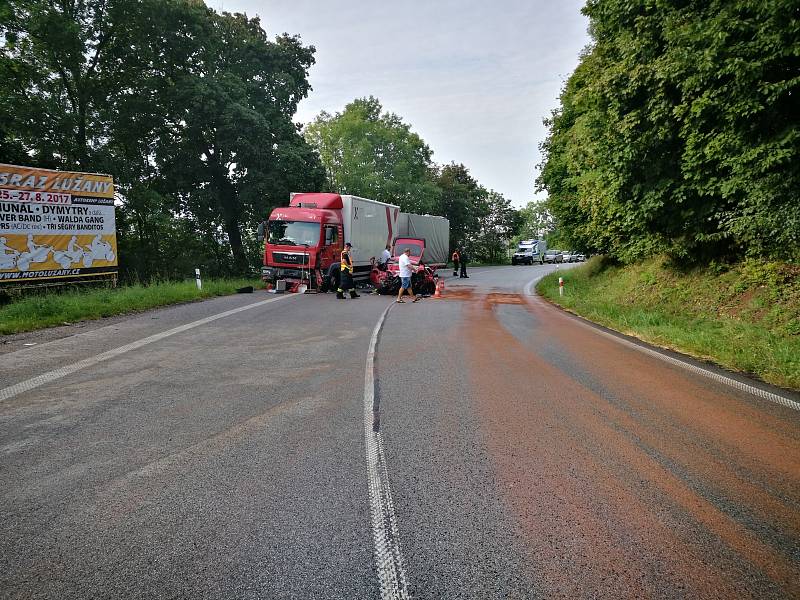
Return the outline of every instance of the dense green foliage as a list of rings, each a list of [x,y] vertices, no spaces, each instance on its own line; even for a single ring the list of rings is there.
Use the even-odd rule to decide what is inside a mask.
[[[276,206],[287,203],[291,191],[338,191],[395,203],[407,211],[445,215],[452,221],[452,245],[464,247],[476,260],[501,261],[520,219],[505,197],[480,185],[462,164],[435,165],[430,147],[399,116],[384,111],[376,98],[356,99],[335,115],[323,113],[302,133],[292,119],[299,101],[310,92],[307,75],[316,51],[287,34],[270,41],[258,21],[241,14],[217,13],[198,0],[0,0],[0,162],[113,174],[116,183],[118,244],[122,277],[131,282],[185,277],[197,267],[214,277],[248,272],[260,262],[262,253],[254,228]]]
[[[217,13],[195,0],[117,0],[55,1],[7,0],[0,4],[0,77],[0,162],[108,173],[116,177],[118,196],[118,236],[122,274],[130,278],[173,277],[189,274],[197,266],[213,274],[243,273],[259,259],[252,225],[273,206],[286,202],[290,189],[319,190],[325,177],[318,156],[305,142],[292,120],[297,104],[308,92],[307,70],[313,62],[314,47],[304,47],[296,37],[282,36],[270,42],[258,21],[239,14]]]
[[[462,164],[451,164],[435,168],[432,174],[433,180],[440,191],[438,202],[433,213],[446,216],[450,222],[450,240],[452,249],[458,248],[472,260],[493,263],[504,260],[508,242],[518,227],[520,213],[511,207],[510,201],[498,193],[483,187],[470,174],[467,168]]]
[[[782,263],[750,259],[729,268],[716,264],[686,272],[672,268],[663,257],[652,258],[633,265],[613,266],[601,257],[596,257],[575,269],[561,269],[542,279],[536,288],[542,295],[594,321],[653,343],[715,362],[726,367],[755,374],[768,382],[800,390],[800,268]],[[563,298],[558,292],[558,277],[564,277],[565,291]]]
[[[479,260],[495,262],[504,256],[508,241],[516,229],[519,219],[509,200],[498,193],[486,189],[475,180],[464,165],[455,163],[443,166],[433,164],[431,148],[397,114],[384,112],[378,99],[371,97],[354,100],[335,116],[323,111],[305,130],[306,140],[318,150],[326,171],[328,188],[339,193],[356,195],[396,204],[404,211],[446,216],[451,222],[451,248],[466,247],[468,254]]]
[[[708,0],[695,2],[658,0],[590,0],[585,7],[593,40],[562,92],[560,107],[549,120],[550,134],[543,146],[544,159],[538,185],[549,193],[548,207],[565,242],[589,252],[605,252],[626,262],[659,253],[701,261],[745,255],[800,260],[800,122],[800,7],[794,0]]]
[[[357,99],[347,105],[342,112],[333,115],[323,112],[305,129],[306,139],[318,150],[327,173],[329,189],[344,194],[351,194],[397,204],[407,211],[421,213],[434,211],[437,203],[438,190],[428,176],[432,163],[432,151],[415,132],[396,114],[383,112],[378,99],[370,97],[366,99]]]
[[[570,244],[564,242],[555,226],[555,221],[548,209],[546,201],[532,201],[518,211],[518,223],[512,247],[516,247],[521,240],[544,239],[550,248],[569,248]]]

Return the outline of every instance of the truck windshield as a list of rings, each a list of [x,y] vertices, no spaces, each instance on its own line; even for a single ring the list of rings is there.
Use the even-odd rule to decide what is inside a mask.
[[[303,245],[314,246],[318,245],[320,237],[320,227],[319,223],[296,221],[269,221],[269,243],[280,245],[303,246]]]
[[[528,253],[533,251],[532,247],[522,247],[522,246],[518,248],[517,253]]]

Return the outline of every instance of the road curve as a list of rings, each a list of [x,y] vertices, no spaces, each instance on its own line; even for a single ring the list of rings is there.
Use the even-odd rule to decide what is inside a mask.
[[[382,378],[382,415],[402,537],[408,548],[409,578],[418,597],[786,598],[800,594],[800,414],[697,375],[601,336],[557,308],[521,293],[541,267],[496,270],[471,279],[469,286],[450,286],[445,308],[406,321],[393,311],[385,327],[379,355],[398,358]],[[443,366],[410,381],[401,374],[403,362]]]
[[[256,306],[269,295],[237,296],[151,312],[38,337],[12,339],[0,357],[0,390],[18,386],[0,405],[0,598],[781,598],[800,596],[800,413],[697,374],[611,339],[526,292],[529,283],[554,266],[475,268],[469,280],[448,279],[444,298],[391,306],[377,336],[375,327],[391,299],[373,296],[338,302],[330,295],[296,297]],[[403,571],[403,586],[387,585],[378,557],[373,488],[391,506],[393,553]],[[380,409],[380,461],[368,469],[371,443],[364,375],[372,364],[375,405]],[[24,389],[19,385],[55,371],[59,375]]]

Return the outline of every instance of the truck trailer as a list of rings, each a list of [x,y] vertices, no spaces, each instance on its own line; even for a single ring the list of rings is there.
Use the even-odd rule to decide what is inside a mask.
[[[395,242],[402,238],[420,240],[424,242],[424,249],[422,260],[428,266],[440,268],[447,264],[449,256],[449,220],[444,217],[429,215],[418,215],[411,213],[400,213],[397,225],[398,233]],[[398,256],[404,249],[394,248],[393,256]]]

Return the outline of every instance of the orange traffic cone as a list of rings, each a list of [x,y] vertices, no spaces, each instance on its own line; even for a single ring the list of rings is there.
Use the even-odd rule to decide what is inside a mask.
[[[444,280],[440,278],[437,282],[434,295],[434,298],[440,298],[442,297],[442,293],[445,287]]]

